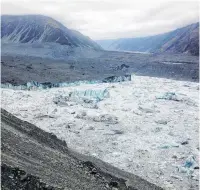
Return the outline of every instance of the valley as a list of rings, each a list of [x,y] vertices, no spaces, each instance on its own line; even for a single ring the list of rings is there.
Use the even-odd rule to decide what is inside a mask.
[[[199,133],[198,129],[199,121],[198,111],[199,105],[199,55],[198,57],[199,43],[197,39],[198,23],[164,34],[138,39],[123,39],[111,41],[95,41],[77,31],[68,28],[53,18],[41,15],[3,15],[2,19],[1,32],[1,98],[2,152],[3,189],[21,189],[25,190],[34,189],[63,189],[77,189],[146,190],[195,190],[199,188]]]
[[[152,76],[164,78],[170,78],[180,80],[194,81],[198,82],[199,78],[199,69],[198,58],[199,57],[179,54],[172,55],[166,54],[147,54],[133,53],[119,52],[102,51],[93,53],[93,57],[86,55],[82,57],[70,57],[67,59],[53,59],[50,57],[40,57],[5,54],[2,51],[1,66],[2,73],[1,78],[1,82],[17,85],[23,84],[31,81],[44,82],[73,82],[79,80],[99,80],[114,75],[118,76],[128,74],[132,74],[146,76]]]

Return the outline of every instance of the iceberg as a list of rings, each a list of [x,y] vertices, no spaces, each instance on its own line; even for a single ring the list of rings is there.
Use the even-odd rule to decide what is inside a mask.
[[[163,94],[163,95],[155,97],[157,98],[155,99],[162,99],[167,100],[180,101],[178,98],[179,97],[175,94],[177,93],[172,92],[167,92]]]
[[[1,88],[5,88],[17,90],[30,90],[45,89],[54,88],[63,87],[78,86],[82,84],[92,84],[109,83],[113,83],[120,82],[131,81],[131,75],[125,75],[123,76],[114,76],[108,77],[102,80],[87,80],[71,82],[54,83],[48,82],[40,83],[36,81],[32,81],[25,83],[27,84],[19,85],[13,85],[9,83],[3,84],[1,84]]]
[[[77,90],[70,93],[69,96],[71,99],[76,98],[86,98],[98,101],[98,102],[104,99],[104,98],[108,98],[109,97],[109,93],[107,89],[101,90],[93,90],[87,89],[89,90],[79,91]]]
[[[87,107],[93,108],[97,108],[97,103],[105,99],[106,98],[110,97],[109,91],[106,89],[101,90],[99,89],[95,90],[90,89],[86,90],[82,90],[82,91],[77,90],[70,92],[64,96],[63,95],[59,96],[53,98],[53,102],[61,106],[68,106],[68,103],[66,103],[70,101],[73,102],[80,103],[82,106]]]

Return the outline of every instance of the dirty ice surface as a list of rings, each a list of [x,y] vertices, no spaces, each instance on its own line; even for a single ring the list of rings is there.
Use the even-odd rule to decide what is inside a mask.
[[[136,76],[130,82],[107,84],[85,84],[75,87],[56,88],[45,90],[27,91],[6,89],[2,89],[2,107],[22,119],[30,122],[47,131],[55,134],[60,138],[66,141],[69,147],[87,155],[92,155],[126,171],[136,174],[166,189],[174,189],[181,190],[198,189],[199,157],[198,130],[199,119],[198,116],[198,83],[157,78]]]

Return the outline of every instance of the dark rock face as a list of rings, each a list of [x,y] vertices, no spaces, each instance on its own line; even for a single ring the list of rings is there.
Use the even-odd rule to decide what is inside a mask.
[[[129,66],[125,64],[121,64],[123,65],[117,67],[116,69],[119,70],[121,70],[129,68]]]
[[[199,55],[199,23],[196,23],[176,30],[168,34],[170,39],[161,46],[159,51],[168,52],[173,52],[188,53],[194,55]]]
[[[96,49],[102,49],[96,43],[87,37],[76,31],[71,30],[67,28],[63,25],[57,21],[49,17],[44,16],[40,15],[32,15],[16,16],[5,15],[1,16],[1,37],[3,42],[11,42],[18,43],[16,42],[25,43],[32,43],[37,42],[41,43],[48,42],[52,42],[57,43],[62,45],[66,45],[74,47],[88,47]]]
[[[38,189],[45,190],[64,190],[64,188],[59,188],[50,186],[40,180],[39,178],[25,172],[17,167],[12,167],[5,164],[2,164],[1,167],[2,176],[1,184],[1,188],[4,189],[10,189],[15,190],[19,189],[24,190]]]
[[[103,80],[103,83],[109,83],[116,82],[131,81],[131,75],[125,75],[123,76],[112,76],[108,77]]]
[[[199,23],[195,23],[179,29],[163,34],[148,37],[136,38],[128,38],[112,40],[101,40],[97,41],[104,49],[111,50],[130,51],[151,52],[153,53],[158,52],[182,53],[185,53],[193,55],[199,55]]]

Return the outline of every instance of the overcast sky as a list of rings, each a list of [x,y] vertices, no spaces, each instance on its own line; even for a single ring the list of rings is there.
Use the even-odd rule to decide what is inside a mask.
[[[66,27],[75,29],[95,40],[100,39],[111,39],[125,37],[136,37],[152,35],[162,33],[196,22],[198,22],[199,18],[198,0],[155,0],[1,0],[1,14],[41,14],[53,17],[55,19],[63,23]]]

